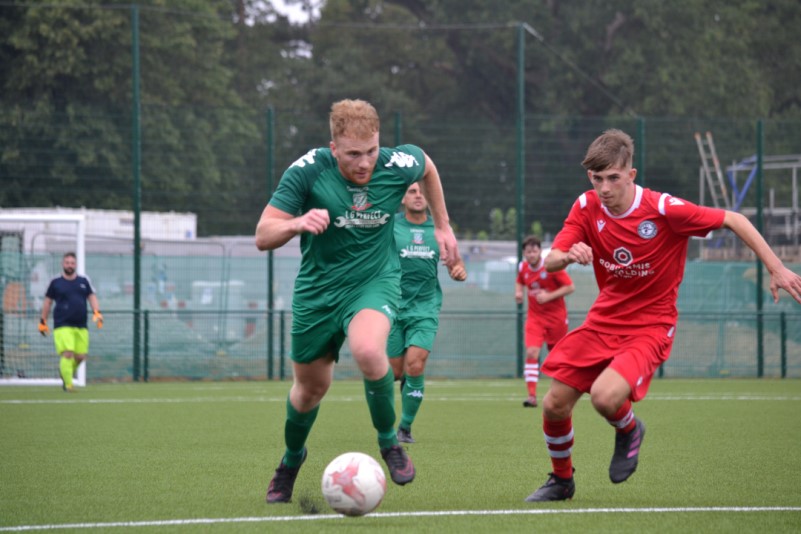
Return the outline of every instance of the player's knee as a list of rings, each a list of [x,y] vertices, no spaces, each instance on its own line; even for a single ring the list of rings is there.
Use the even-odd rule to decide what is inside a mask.
[[[613,392],[606,390],[602,390],[593,388],[591,392],[591,401],[596,411],[603,415],[615,413],[622,404],[625,399],[621,400]]]
[[[364,360],[372,360],[386,358],[386,341],[382,344],[371,339],[359,340],[353,339],[350,343],[350,348],[355,360],[359,361]]]
[[[542,402],[543,418],[550,420],[563,420],[570,416],[572,411],[572,404],[560,400],[559,396],[552,394],[550,390],[545,396]]]
[[[419,376],[424,373],[425,365],[425,360],[416,360],[414,361],[407,362],[406,371],[407,376]]]
[[[296,384],[291,396],[293,405],[300,411],[304,411],[319,404],[328,390],[329,384],[317,383],[305,383],[300,385]]]

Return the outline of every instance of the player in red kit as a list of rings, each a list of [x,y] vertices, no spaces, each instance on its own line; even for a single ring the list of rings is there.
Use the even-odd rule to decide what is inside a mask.
[[[523,407],[537,407],[536,391],[539,375],[539,356],[542,345],[546,343],[550,351],[555,345],[568,331],[568,315],[564,297],[575,290],[572,280],[564,270],[549,274],[545,268],[542,253],[541,241],[535,236],[527,236],[522,243],[524,261],[520,265],[515,287],[515,299],[518,304],[523,304],[525,291],[528,295],[528,311],[525,326],[525,335],[526,357],[524,369],[524,377],[529,395],[523,403]]]
[[[634,414],[631,404],[645,397],[654,372],[669,356],[675,333],[677,314],[676,301],[685,263],[688,239],[692,236],[704,236],[714,229],[726,228],[735,233],[761,260],[770,274],[770,289],[776,303],[782,288],[801,304],[801,277],[786,268],[746,217],[736,212],[699,206],[677,197],[643,188],[635,184],[636,170],[632,167],[633,143],[631,137],[619,130],[607,130],[591,144],[582,163],[593,187],[576,200],[545,261],[546,270],[556,272],[573,263],[593,266],[600,293],[590,310],[585,323],[565,336],[548,356],[541,370],[554,379],[543,401],[543,428],[553,470],[546,483],[525,500],[531,502],[571,499],[575,491],[571,453],[573,442],[572,411],[582,394],[589,393],[593,408],[616,429],[615,447],[609,469],[610,480],[615,483],[626,481],[637,468],[639,452],[645,433],[645,425]]]

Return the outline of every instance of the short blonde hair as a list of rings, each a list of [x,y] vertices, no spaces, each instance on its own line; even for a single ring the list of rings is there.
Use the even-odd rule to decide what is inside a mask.
[[[329,120],[332,140],[336,140],[337,138],[346,134],[361,139],[367,138],[379,132],[380,124],[378,115],[374,107],[369,103],[363,100],[353,100],[345,99],[332,104]]]
[[[632,138],[624,132],[618,129],[609,129],[604,132],[592,142],[588,149],[582,164],[585,169],[592,171],[599,172],[615,166],[624,168],[632,165],[633,161],[634,145]]]

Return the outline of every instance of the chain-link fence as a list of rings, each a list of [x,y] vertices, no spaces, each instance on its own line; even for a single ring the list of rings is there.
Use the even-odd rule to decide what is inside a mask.
[[[41,6],[0,5],[2,29],[33,21],[44,29],[37,43],[16,39],[15,47],[41,50],[35,67],[53,83],[67,76],[57,92],[31,88],[28,98],[0,98],[0,214],[56,206],[86,215],[85,270],[93,281],[108,321],[103,331],[92,332],[91,380],[256,378],[285,376],[293,280],[299,263],[294,242],[269,256],[256,252],[251,235],[258,219],[285,168],[311,148],[328,145],[327,113],[292,108],[253,109],[219,95],[214,72],[190,72],[185,57],[217,57],[225,35],[206,17],[157,9],[133,10],[134,6]],[[412,143],[421,146],[438,165],[449,210],[471,274],[467,284],[457,286],[444,276],[445,307],[429,372],[443,376],[512,376],[520,373],[516,308],[512,297],[520,234],[536,231],[547,241],[555,235],[575,198],[590,187],[580,163],[588,144],[605,129],[615,127],[629,132],[636,141],[639,184],[702,204],[715,205],[710,183],[719,183],[717,175],[704,172],[696,134],[712,133],[729,204],[755,221],[771,245],[797,272],[801,267],[799,188],[801,121],[636,117],[598,118],[510,114],[489,118],[466,108],[462,117],[411,114],[382,108],[382,145]],[[678,303],[682,317],[673,357],[664,370],[665,376],[749,375],[801,375],[798,307],[786,298],[776,307],[758,287],[761,277],[750,254],[724,231],[708,240],[691,240],[688,267]],[[59,273],[61,254],[76,247],[71,229],[43,222],[39,225],[0,222],[0,286],[3,290],[2,375],[51,373],[55,370],[22,364],[34,355],[52,354],[51,343],[35,334],[35,319],[48,281]],[[575,269],[578,290],[568,300],[573,325],[579,324],[597,292],[591,273]],[[26,73],[35,66],[20,64],[11,70],[15,86],[26,87]],[[77,42],[58,42],[59,27],[76,27]],[[345,356],[338,372],[349,373]]]

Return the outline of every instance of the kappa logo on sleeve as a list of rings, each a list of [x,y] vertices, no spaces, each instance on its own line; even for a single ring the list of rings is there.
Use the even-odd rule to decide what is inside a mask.
[[[420,165],[418,162],[412,155],[406,153],[400,152],[393,152],[389,162],[384,167],[390,167],[394,166],[402,168],[408,168]]]
[[[315,157],[317,149],[312,149],[300,158],[294,162],[291,166],[296,166],[302,168],[308,165],[313,165],[315,162]]]

